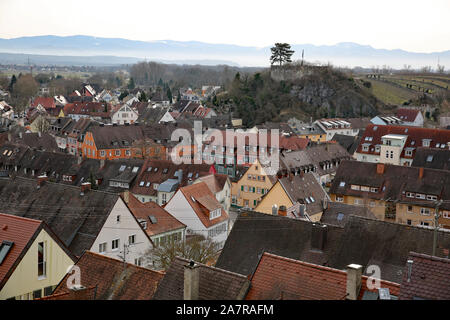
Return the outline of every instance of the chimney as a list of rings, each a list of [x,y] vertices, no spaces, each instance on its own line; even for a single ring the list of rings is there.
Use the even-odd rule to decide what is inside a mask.
[[[419,169],[419,179],[422,179],[424,174],[424,169],[425,168],[421,167]]]
[[[100,168],[103,168],[105,165],[105,159],[100,159]]]
[[[12,140],[12,135],[9,131],[8,133],[8,141],[11,142]]]
[[[39,130],[38,133],[38,137],[41,138],[42,134]]]
[[[357,298],[359,294],[362,282],[362,266],[357,264],[351,264],[347,266],[347,282],[346,286],[347,300],[357,300]]]
[[[199,298],[199,266],[195,264],[195,262],[191,260],[188,264],[184,266],[184,300],[198,300]]]
[[[311,249],[315,250],[319,250],[321,251],[324,249],[326,241],[327,235],[327,226],[323,224],[317,223],[313,223],[312,226],[311,233],[312,231],[311,238]]]
[[[304,218],[305,216],[305,204],[299,204],[299,213],[301,218]]]
[[[377,174],[384,174],[385,167],[384,163],[377,163]]]
[[[278,216],[278,207],[275,203],[273,206],[272,204],[272,215],[276,216],[277,214]]]
[[[23,133],[21,132],[19,132],[19,138],[22,139],[23,137]]]
[[[411,281],[411,277],[412,271],[413,260],[407,260],[407,269],[408,267],[407,273],[408,271],[407,276],[407,282],[410,282]]]
[[[83,195],[91,189],[91,184],[90,182],[86,182],[81,184],[81,191],[80,195]]]
[[[129,190],[125,190],[123,193],[123,199],[126,204],[130,203],[129,202]]]
[[[37,183],[39,189],[43,184],[44,186],[45,181],[49,180],[48,179],[48,178],[45,174],[37,177]]]
[[[86,287],[85,287],[81,285],[74,285],[68,289],[70,289],[70,292],[71,300],[86,300],[87,296],[86,297],[87,291]]]
[[[280,206],[278,211],[278,215],[283,216],[287,216],[287,211],[285,206]]]
[[[328,207],[328,203],[327,198],[325,195],[324,198],[322,202],[322,206],[323,210],[326,210]]]

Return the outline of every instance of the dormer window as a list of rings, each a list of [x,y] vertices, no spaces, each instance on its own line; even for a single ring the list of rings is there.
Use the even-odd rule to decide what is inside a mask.
[[[422,141],[422,145],[425,147],[429,147],[430,145],[431,140],[427,139],[423,139]]]
[[[221,216],[221,208],[220,208],[210,211],[210,220],[214,219]]]

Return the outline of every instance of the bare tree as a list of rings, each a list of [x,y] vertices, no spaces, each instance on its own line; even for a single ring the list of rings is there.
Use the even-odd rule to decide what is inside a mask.
[[[440,74],[444,74],[445,68],[445,66],[443,65],[438,64],[437,67],[437,72]]]
[[[147,261],[150,265],[149,268],[161,269],[165,270],[168,268],[175,257],[181,257],[201,263],[206,263],[214,261],[218,258],[219,248],[218,243],[214,242],[209,238],[205,239],[202,235],[196,235],[186,239],[186,241],[179,241],[171,239],[165,242],[165,243],[147,251],[144,256]]]

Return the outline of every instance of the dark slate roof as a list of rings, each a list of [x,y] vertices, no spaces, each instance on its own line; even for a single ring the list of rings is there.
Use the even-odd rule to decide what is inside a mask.
[[[427,148],[418,148],[416,152],[411,166],[417,167],[432,168],[437,169],[450,170],[450,150],[448,149]]]
[[[352,155],[357,148],[359,144],[360,140],[360,136],[353,136],[337,134],[334,134],[332,140],[335,141],[344,148]]]
[[[198,263],[199,267],[199,300],[242,300],[245,296],[248,290],[250,283],[246,276]],[[190,262],[187,259],[176,257],[172,262],[165,275],[161,281],[154,295],[154,300],[183,300],[184,294],[184,266]]]
[[[337,242],[340,238],[344,228],[332,226],[327,227],[325,246],[322,250],[317,250],[316,247],[311,245],[311,235],[313,231],[313,224],[309,222],[281,216],[275,216],[257,212],[249,212],[245,211],[240,214],[235,222],[216,265],[216,267],[245,275],[250,275],[254,272],[259,260],[264,252],[271,253],[285,257],[304,261],[321,265],[327,265],[331,255],[337,248]]]
[[[75,265],[79,267],[81,272],[81,285],[87,288],[92,287],[96,287],[95,299],[100,300],[151,300],[159,283],[163,277],[162,273],[127,263],[125,265],[123,261],[92,252],[86,251],[80,258]],[[67,287],[67,279],[70,275],[66,275],[54,292],[55,295],[71,292]]]
[[[401,300],[412,300],[416,299],[437,300],[450,300],[450,259],[446,258],[440,258],[432,256],[410,252],[408,259],[413,261],[410,271],[410,275],[408,274],[409,268],[408,263],[405,264],[403,275],[403,280],[401,283],[399,298]]]
[[[338,245],[338,249],[330,260],[330,266],[340,269],[345,268],[347,264],[354,263],[359,264],[366,268],[371,265],[378,265],[381,270],[381,278],[387,280],[398,283],[402,281],[404,268],[409,252],[413,251],[418,253],[431,254],[433,245],[433,237],[434,229],[423,227],[415,227],[402,224],[380,221],[354,216],[350,216]],[[450,247],[450,231],[440,230],[438,235],[436,255],[443,257]]]
[[[402,271],[410,251],[428,254],[432,253],[433,235],[433,230],[422,227],[417,227],[380,221],[350,215],[344,228],[327,224],[326,238],[323,250],[311,249],[311,243],[316,243],[318,230],[313,223],[280,216],[274,216],[256,212],[244,212],[239,215],[228,238],[215,267],[246,275],[252,275],[264,251],[285,257],[343,270],[349,264],[354,263],[362,265],[365,269],[370,265],[378,265],[381,269],[381,278],[393,282],[400,283],[402,278]],[[438,231],[437,255],[443,256],[450,247],[450,231]]]
[[[11,142],[20,145],[27,146],[31,148],[34,148],[45,151],[55,152],[59,151],[57,144],[54,137],[47,133],[42,133],[40,137],[38,133],[33,133],[23,133],[21,138],[16,134],[11,134]]]
[[[350,215],[353,215],[372,219],[376,219],[375,215],[370,211],[368,207],[362,206],[358,206],[341,203],[335,202],[328,202],[327,207],[323,212],[320,221],[325,224],[340,226],[345,226],[345,225],[349,219]]]
[[[78,187],[46,182],[38,189],[36,180],[16,177],[9,179],[0,178],[0,211],[15,215],[44,221],[73,253],[78,256],[82,254],[84,250],[90,249],[110,212],[117,201],[118,195],[93,190],[86,192],[82,197]]]
[[[91,127],[88,131],[92,133],[97,150],[108,149],[129,148],[134,141],[141,140],[144,138],[142,130],[140,126],[134,125],[125,125],[119,126],[110,125],[106,126],[97,126]]]

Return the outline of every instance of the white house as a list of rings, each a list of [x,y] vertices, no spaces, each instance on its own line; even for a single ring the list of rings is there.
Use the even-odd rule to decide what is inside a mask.
[[[331,140],[335,134],[345,135],[352,136],[356,136],[360,130],[352,127],[351,123],[347,121],[340,119],[322,119],[320,120],[316,120],[314,123],[322,129],[327,135],[326,140],[327,141]]]
[[[424,118],[421,111],[419,109],[415,109],[399,108],[397,111],[397,118],[399,118],[403,121],[404,125],[410,126],[423,127],[424,122]]]
[[[133,124],[138,118],[138,113],[129,106],[129,105],[125,104],[116,110],[112,115],[111,120],[113,124],[124,124],[128,123],[129,124]]]
[[[174,123],[176,122],[175,118],[171,115],[171,111],[170,113],[168,109],[165,114],[163,116],[159,121],[158,123],[167,123],[169,122]]]
[[[199,234],[211,239],[218,244],[222,248],[227,238],[229,225],[229,217],[227,213],[217,200],[215,196],[204,182],[200,182],[179,189],[166,205],[164,209],[181,222],[187,226],[186,235]]]
[[[224,174],[211,174],[198,178],[193,184],[202,182],[206,183],[208,187],[225,210],[228,212],[231,204],[231,183],[228,175]]]
[[[114,206],[97,236],[90,250],[97,253],[117,259],[125,259],[125,261],[139,266],[143,264],[145,260],[144,258],[146,251],[154,247],[149,237],[136,218],[130,211],[120,196],[117,200]]]

